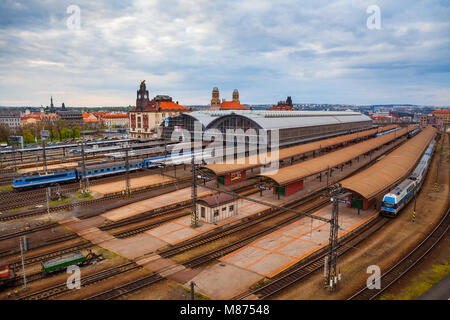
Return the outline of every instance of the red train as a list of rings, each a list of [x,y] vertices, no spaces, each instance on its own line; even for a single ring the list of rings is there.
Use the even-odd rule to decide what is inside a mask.
[[[0,262],[0,288],[8,285],[8,284],[14,277],[14,271],[11,269],[10,269],[9,265],[1,261]]]

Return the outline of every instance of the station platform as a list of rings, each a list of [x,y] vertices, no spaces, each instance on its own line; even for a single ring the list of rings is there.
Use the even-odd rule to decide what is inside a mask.
[[[112,221],[116,221],[128,218],[150,210],[156,209],[191,201],[191,188],[187,187],[145,200],[135,202],[109,211],[101,215],[105,218]],[[197,185],[197,196],[200,198],[210,195],[217,192],[204,187],[200,184]],[[244,187],[252,184],[251,181],[244,180],[233,185],[236,188]],[[210,181],[206,184],[213,187],[216,187],[216,181]]]
[[[201,288],[203,293],[216,299],[229,299],[246,290],[253,284],[265,277],[270,278],[302,260],[328,244],[329,236],[329,227],[327,223],[306,217],[261,238],[219,259],[221,263],[208,267],[189,281],[193,281]],[[371,209],[363,211],[358,215],[356,209],[349,208],[344,204],[339,205],[339,238],[378,215],[378,211]],[[332,205],[328,205],[313,214],[326,218],[331,218]],[[223,274],[230,274],[230,277],[224,277]],[[234,282],[230,279],[241,279]]]
[[[78,163],[76,162],[68,162],[64,163],[58,164],[47,165],[47,170],[56,170],[61,169],[74,168],[78,166]],[[43,166],[37,166],[39,167],[35,167],[20,169],[19,168],[18,173],[26,173],[38,171],[42,171],[44,170]]]
[[[215,224],[209,223],[202,221],[199,222],[199,227],[195,228],[191,228],[191,216],[185,216],[157,227],[144,232],[173,245],[207,232],[224,225],[229,224],[249,216],[257,214],[269,208],[268,206],[249,201],[250,200],[239,199],[236,210],[237,214],[231,218],[220,221]],[[264,191],[261,198],[259,192],[246,197],[253,198],[258,200],[272,203],[276,205],[281,205],[298,197],[300,195],[298,194],[293,195],[277,200],[271,191]]]
[[[328,223],[308,218],[304,218],[263,237],[252,243],[220,259],[222,261],[259,274],[266,277],[271,278],[287,268],[320,249],[328,244],[330,227]],[[377,215],[379,211],[371,210],[361,211],[359,216],[355,209],[349,208],[345,205],[340,205],[339,210],[339,237],[341,237],[350,231]],[[314,215],[329,219],[331,218],[332,205],[329,205],[314,213]]]
[[[158,174],[152,174],[154,175],[149,175],[137,177],[130,178],[130,188],[135,189],[157,185],[162,185],[170,183],[174,181],[172,178]],[[126,189],[126,183],[125,179],[113,182],[94,185],[90,187],[91,190],[104,195],[114,193],[120,192]]]
[[[134,203],[114,209],[101,215],[105,218],[112,221],[116,221],[131,217],[150,210],[162,207],[164,207],[191,199],[191,188],[190,187],[186,188],[183,188],[179,190],[141,201],[138,201]],[[200,185],[197,189],[197,193],[198,197],[210,195],[213,191],[203,188]]]
[[[165,246],[167,243],[145,234],[141,234],[131,237],[123,239],[117,239],[108,232],[102,231],[97,227],[106,220],[99,217],[95,217],[82,220],[74,217],[59,221],[61,225],[73,231],[84,239],[88,240],[94,244],[111,251],[128,259],[133,260],[137,258],[153,252],[160,248]]]

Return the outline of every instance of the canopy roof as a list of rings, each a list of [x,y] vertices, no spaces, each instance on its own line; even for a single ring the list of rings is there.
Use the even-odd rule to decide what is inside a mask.
[[[412,127],[405,128],[371,139],[346,147],[334,152],[331,152],[322,156],[273,171],[262,174],[260,176],[271,180],[279,185],[284,185],[324,171],[342,164],[354,159],[387,143],[394,140],[399,137],[415,129]]]
[[[375,129],[367,130],[351,134],[321,140],[296,146],[285,148],[279,150],[278,159],[283,160],[310,152],[337,145],[343,143],[352,141],[356,139],[367,137],[376,133],[387,131],[397,127],[396,125],[390,125],[388,126],[382,127]],[[215,175],[221,175],[229,173],[253,168],[263,166],[265,158],[269,163],[271,159],[271,152],[269,152],[265,155],[253,156],[245,157],[234,160],[234,162],[229,164],[214,164],[206,165],[201,167],[213,171]],[[263,159],[263,161],[259,160]]]
[[[341,183],[344,188],[354,192],[358,193],[367,199],[373,198],[391,186],[397,183],[407,175],[413,168],[424,152],[436,133],[436,129],[428,125],[427,128],[369,168],[353,176],[342,181]]]

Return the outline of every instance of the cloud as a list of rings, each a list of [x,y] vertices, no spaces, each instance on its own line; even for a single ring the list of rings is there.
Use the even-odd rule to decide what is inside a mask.
[[[134,103],[136,87],[145,78],[150,84],[151,95],[168,94],[183,104],[208,104],[212,87],[217,86],[221,89],[221,96],[230,99],[232,89],[239,88],[242,103],[274,103],[290,94],[296,102],[367,104],[390,103],[448,104],[450,36],[449,7],[445,1],[376,1],[381,10],[382,30],[368,30],[366,26],[366,9],[373,1],[274,1],[261,0],[241,1],[171,0],[149,1],[144,0],[104,2],[82,0],[75,2],[80,8],[81,30],[69,30],[66,23],[69,15],[66,10],[72,1],[19,1],[7,0],[0,3],[0,105],[12,100],[32,105],[48,104],[48,92],[62,92],[61,96],[54,97],[70,105],[128,105]],[[413,86],[421,90],[408,90]]]

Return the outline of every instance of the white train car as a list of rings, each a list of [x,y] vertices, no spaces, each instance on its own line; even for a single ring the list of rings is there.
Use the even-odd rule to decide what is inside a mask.
[[[384,195],[381,210],[381,214],[387,216],[396,217],[398,214],[420,189],[425,178],[435,147],[435,141],[433,140],[428,147],[418,164],[408,178],[403,181],[398,185],[388,194]]]

